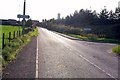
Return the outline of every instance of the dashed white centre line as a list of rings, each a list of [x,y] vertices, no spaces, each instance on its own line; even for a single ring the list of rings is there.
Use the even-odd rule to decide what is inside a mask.
[[[104,70],[98,66],[87,59],[81,55],[79,55],[79,56],[89,63],[103,72],[110,77],[116,80],[118,80],[110,74],[108,73]]]

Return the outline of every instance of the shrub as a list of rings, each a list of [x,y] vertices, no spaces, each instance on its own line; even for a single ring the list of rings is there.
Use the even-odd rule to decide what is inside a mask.
[[[10,54],[13,50],[7,45],[8,46],[4,46],[6,47],[2,50],[2,56],[4,59],[4,60],[8,61],[8,58]]]
[[[17,40],[15,41],[13,41],[12,44],[10,44],[12,48],[16,48],[15,49],[19,47],[20,45],[20,43],[16,41],[19,41]]]
[[[113,52],[118,54],[119,56],[120,54],[120,45],[118,45],[112,48],[112,50]]]
[[[6,59],[5,61],[3,57],[0,58],[0,59],[2,62],[2,66],[5,66],[7,63]]]

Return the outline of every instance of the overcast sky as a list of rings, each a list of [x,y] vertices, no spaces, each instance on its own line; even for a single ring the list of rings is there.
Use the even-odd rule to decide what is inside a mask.
[[[55,18],[55,19],[57,18],[57,14],[60,13],[62,18],[63,17],[64,17],[70,14],[74,13],[75,10],[79,10],[83,8],[84,9],[90,9],[90,5],[92,10],[96,10],[98,12],[106,6],[108,10],[114,10],[117,6],[118,8],[118,3],[120,0],[26,0],[26,14],[31,16],[32,19],[37,20],[48,19]],[[24,0],[0,0],[0,19],[15,19],[19,20],[17,18],[17,14],[23,14],[23,4]]]

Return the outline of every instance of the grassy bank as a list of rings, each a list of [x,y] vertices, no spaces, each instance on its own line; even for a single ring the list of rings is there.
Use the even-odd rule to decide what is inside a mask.
[[[4,67],[10,62],[15,59],[16,55],[21,51],[24,46],[30,42],[31,38],[31,37],[36,36],[38,35],[38,31],[36,27],[34,30],[35,31],[30,31],[30,32],[21,37],[16,37],[18,38],[14,39],[9,43],[8,43],[2,51],[2,66]],[[9,45],[10,45],[10,46],[9,47]]]
[[[113,46],[112,51],[120,56],[120,45],[118,45],[114,47]]]
[[[102,38],[90,37],[83,36],[71,34],[66,34],[72,37],[78,38],[85,41],[90,41],[97,42],[110,43],[116,43],[116,44],[120,43],[120,41],[115,39]]]

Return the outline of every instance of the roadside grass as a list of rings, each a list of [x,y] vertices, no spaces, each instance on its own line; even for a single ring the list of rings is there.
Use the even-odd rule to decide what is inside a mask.
[[[11,32],[11,38],[13,38],[13,33],[14,31],[18,31],[18,28],[20,27],[20,31],[22,31],[22,27],[20,26],[12,26],[5,25],[1,25],[0,28],[1,32],[0,33],[0,46],[1,44],[0,48],[2,48],[2,35],[4,32],[5,36],[5,43],[8,43],[9,32]]]
[[[38,31],[36,27],[33,31],[31,31],[23,36],[22,37],[18,37],[15,39],[14,39],[9,43],[7,43],[7,44],[3,50],[2,51],[2,64],[3,68],[10,62],[15,59],[16,55],[21,51],[24,46],[30,42],[32,36],[33,37],[34,37],[38,35]],[[9,45],[10,45],[10,46],[9,47]]]
[[[2,40],[1,41],[2,35],[2,26],[0,24],[0,46],[1,48],[1,44]]]
[[[114,47],[113,46],[112,51],[120,56],[120,45],[118,45]]]
[[[87,37],[78,35],[70,34],[66,34],[68,35],[72,37],[73,37],[86,41],[90,41],[97,42],[110,43],[116,43],[116,44],[120,43],[120,41],[115,39],[102,38],[92,37]]]

